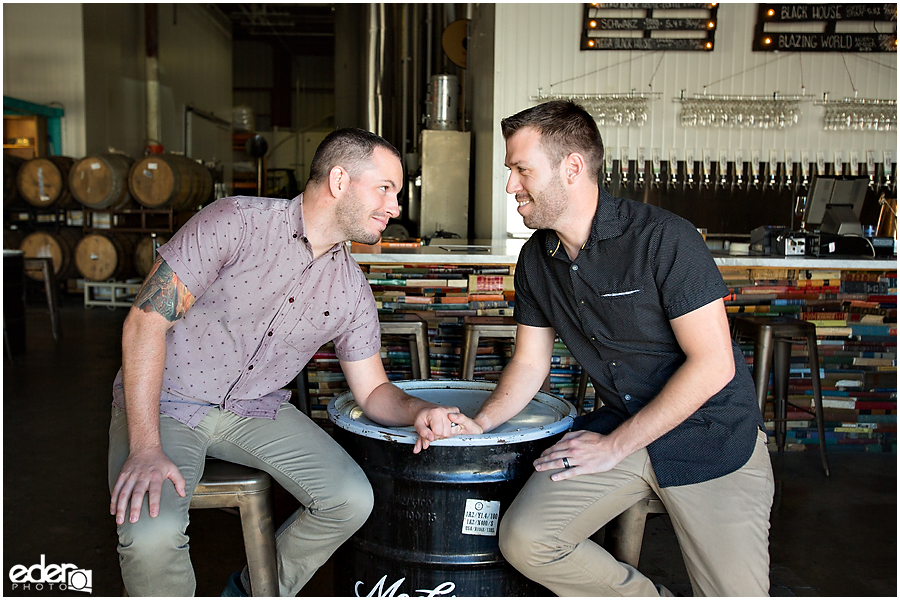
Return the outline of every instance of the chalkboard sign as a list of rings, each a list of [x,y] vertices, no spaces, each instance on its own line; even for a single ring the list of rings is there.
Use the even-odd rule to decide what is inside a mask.
[[[752,50],[765,52],[786,51],[817,52],[897,52],[896,26],[897,4],[760,4]],[[777,31],[771,31],[765,26],[769,23],[818,23],[822,26],[819,32],[797,32],[783,31],[783,26]],[[872,32],[838,31],[837,24],[842,21],[861,21],[872,22]],[[890,29],[892,33],[882,33]]]
[[[709,3],[679,4],[598,3],[585,5],[581,50],[670,50],[711,51],[714,47],[714,38],[717,25],[717,5]],[[623,11],[639,13],[632,17],[621,17]],[[691,12],[691,17],[681,16]]]

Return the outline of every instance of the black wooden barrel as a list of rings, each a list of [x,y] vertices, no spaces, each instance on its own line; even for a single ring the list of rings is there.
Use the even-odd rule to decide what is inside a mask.
[[[364,470],[374,490],[374,509],[366,524],[337,551],[334,590],[337,596],[522,596],[550,596],[549,591],[516,572],[503,558],[499,550],[497,532],[500,519],[533,471],[533,460],[570,428],[575,415],[574,407],[563,399],[540,392],[519,415],[491,433],[475,436],[461,436],[436,442],[420,454],[411,453],[416,437],[413,427],[386,427],[366,419],[348,391],[332,400],[328,407],[328,416],[335,425],[334,437]],[[409,381],[396,384],[412,395],[443,405],[455,405],[472,417],[496,385],[489,382],[455,381]]]

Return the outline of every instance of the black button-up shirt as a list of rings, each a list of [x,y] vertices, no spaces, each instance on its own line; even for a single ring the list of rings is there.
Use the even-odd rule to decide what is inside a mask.
[[[614,198],[602,189],[590,236],[574,262],[570,260],[554,230],[537,230],[521,251],[515,273],[515,319],[523,325],[553,328],[591,378],[603,407],[577,420],[574,427],[607,434],[651,401],[685,360],[669,321],[724,297],[729,292],[700,234],[689,222],[663,209],[631,200]],[[755,396],[754,384],[738,346],[731,342],[737,372],[731,382],[680,425],[647,446],[651,461],[661,487],[698,483],[731,473],[744,465],[752,453],[762,420]]]

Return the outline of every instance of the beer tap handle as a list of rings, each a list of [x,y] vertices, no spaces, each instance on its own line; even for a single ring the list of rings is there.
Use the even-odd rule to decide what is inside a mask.
[[[621,182],[620,187],[629,188],[629,162],[628,147],[621,147],[620,162]]]
[[[758,189],[760,186],[760,175],[759,171],[760,161],[759,151],[754,150],[751,154],[751,164],[750,164],[752,180],[752,186]]]
[[[886,149],[883,153],[883,171],[884,187],[894,192],[894,184],[892,180],[892,152]]]
[[[719,178],[718,181],[719,186],[723,188],[728,184],[728,165],[727,150],[720,150],[717,166]]]
[[[869,178],[869,182],[868,187],[873,190],[877,189],[876,188],[876,183],[875,179],[876,171],[875,154],[874,150],[866,150],[866,164],[867,174]]]
[[[702,155],[702,169],[703,181],[702,186],[707,189],[710,187],[711,161],[711,155],[709,149],[704,149]]]
[[[646,159],[644,147],[639,147],[638,150],[637,160],[635,168],[637,173],[637,186],[643,189],[645,182]]]
[[[789,150],[785,150],[784,175],[784,186],[789,189],[793,189],[793,181],[794,165],[792,152]]]
[[[695,172],[694,174],[695,165],[694,167],[693,149],[687,149],[685,157],[685,172],[686,174],[684,184],[687,189],[693,189],[694,178]]]
[[[659,148],[654,148],[651,152],[651,164],[654,178],[653,185],[656,189],[660,187],[661,163],[661,152]]]
[[[677,157],[675,149],[670,149],[668,166],[669,184],[670,187],[676,187],[678,182],[678,164]]]
[[[769,157],[769,187],[772,189],[776,189],[780,187],[778,183],[778,156],[776,150],[770,150]]]

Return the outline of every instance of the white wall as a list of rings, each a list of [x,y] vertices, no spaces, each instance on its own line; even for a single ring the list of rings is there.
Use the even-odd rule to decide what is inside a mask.
[[[85,78],[81,4],[14,4],[4,3],[3,8],[3,95],[39,104],[59,106],[65,110],[62,126],[62,155],[80,157],[85,154]]]
[[[897,55],[888,53],[763,53],[750,51],[756,18],[756,4],[719,4],[715,51],[709,52],[579,51],[584,4],[555,4],[501,3],[496,5],[494,61],[494,122],[536,104],[530,100],[542,87],[545,93],[591,94],[635,91],[661,93],[661,98],[651,101],[649,121],[642,127],[605,127],[600,130],[606,146],[618,159],[621,147],[629,147],[629,158],[636,159],[638,147],[644,146],[648,160],[652,147],[661,149],[664,161],[673,147],[682,161],[686,149],[693,148],[695,160],[700,160],[702,149],[709,148],[715,161],[721,147],[733,161],[736,149],[742,149],[745,162],[756,149],[765,161],[773,148],[783,160],[785,150],[793,151],[794,161],[799,161],[801,151],[809,151],[814,161],[817,150],[826,152],[827,162],[832,162],[835,149],[843,150],[845,162],[855,149],[864,163],[866,150],[875,150],[878,158],[884,150],[891,150],[896,162],[897,132],[825,132],[822,125],[824,109],[810,101],[801,103],[802,116],[799,125],[783,130],[684,128],[679,123],[680,104],[673,101],[685,89],[687,95],[703,93],[718,94],[767,95],[777,92],[787,95],[806,93],[820,99],[828,91],[830,100],[854,96],[854,86],[860,98],[897,99]],[[493,154],[490,165],[479,164],[476,169],[491,169],[490,201],[506,205],[509,228],[522,227],[513,202],[504,191],[507,173],[503,165],[505,146],[497,126],[493,132]],[[491,223],[492,237],[505,237],[507,223]],[[476,203],[488,201],[486,189],[476,189]],[[476,161],[489,160],[482,154]]]

